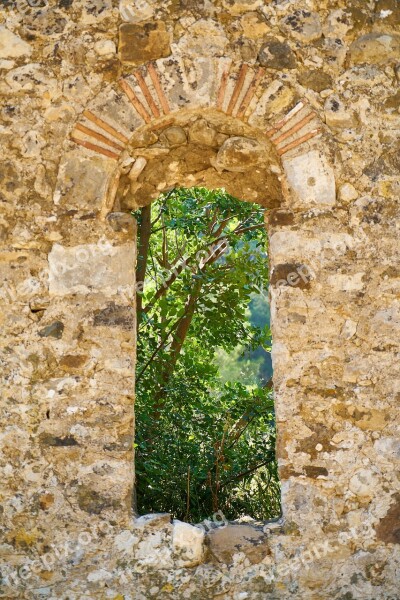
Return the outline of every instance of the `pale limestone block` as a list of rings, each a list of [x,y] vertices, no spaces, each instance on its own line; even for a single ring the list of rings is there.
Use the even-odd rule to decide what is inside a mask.
[[[112,56],[112,55],[116,53],[116,47],[115,43],[111,40],[100,40],[94,44],[94,49],[97,54],[102,57]]]
[[[346,339],[351,339],[355,334],[357,330],[357,323],[350,319],[347,319],[344,324],[341,331],[341,336],[345,338]]]
[[[257,11],[263,4],[262,0],[235,0],[233,3],[232,0],[222,0],[223,7],[228,10],[229,14],[238,15],[245,13],[249,14],[253,11]]]
[[[226,56],[226,48],[229,42],[224,28],[219,24],[208,19],[198,19],[195,23],[191,24],[186,33],[179,39],[179,43],[172,44],[172,50],[174,54],[183,54],[187,56],[195,56],[197,61],[201,57],[207,54],[214,56]]]
[[[303,204],[308,204],[320,206],[330,206],[334,205],[336,197],[335,190],[335,179],[333,169],[324,155],[321,155],[318,150],[312,150],[304,154],[290,158],[283,159],[283,164],[288,183],[298,200]]]
[[[134,287],[135,269],[135,243],[128,243],[121,246],[113,246],[106,244],[84,244],[73,247],[65,247],[55,243],[49,255],[49,290],[51,295],[64,295],[76,293],[87,293],[99,291],[106,293],[115,294],[122,290],[132,292]]]
[[[64,154],[59,169],[56,187],[53,198],[55,204],[71,208],[95,210],[99,210],[105,202],[111,179],[115,171],[115,161],[102,156],[88,156],[85,150],[78,149]]]
[[[374,448],[377,453],[381,458],[383,457],[387,460],[391,460],[395,459],[396,461],[400,461],[400,440],[394,437],[384,437],[379,439],[374,442]]]
[[[168,513],[152,513],[143,515],[135,519],[133,523],[133,527],[139,529],[150,530],[166,527],[170,528],[171,522],[171,515]]]
[[[89,582],[104,582],[112,578],[112,574],[104,569],[99,569],[97,570],[92,571],[88,574],[87,578]]]
[[[283,84],[280,80],[275,80],[269,83],[259,99],[255,95],[252,100],[247,111],[249,115],[248,121],[251,126],[261,130],[265,129],[269,129],[271,125],[270,120],[271,115],[268,107],[273,99],[283,90]]]
[[[174,554],[177,556],[179,565],[183,567],[192,567],[201,563],[204,556],[204,539],[205,537],[204,530],[200,528],[174,519],[173,524],[172,542]]]
[[[19,37],[3,26],[0,26],[0,59],[6,59],[19,58],[23,56],[28,56],[32,53],[32,49],[31,45],[23,40]]]
[[[178,56],[173,56],[166,58],[162,58],[155,61],[161,87],[166,98],[170,109],[172,111],[187,107],[190,102],[188,95],[188,88],[189,84],[187,78],[185,66],[183,59]]]
[[[54,74],[48,69],[44,69],[40,63],[30,63],[10,70],[4,78],[4,82],[8,85],[1,85],[0,89],[2,93],[11,94],[28,92],[33,96],[37,96],[42,97],[45,93],[47,98],[55,98],[59,96],[61,88],[61,84],[52,75]]]
[[[348,202],[354,200],[358,198],[358,193],[357,191],[352,184],[348,183],[345,183],[340,187],[339,192],[339,196],[340,200],[344,202]]]
[[[228,68],[231,61],[227,58],[215,59],[210,56],[198,56],[194,59],[177,56],[159,59],[155,62],[160,78],[161,85],[167,99],[171,112],[183,108],[193,108],[199,106],[211,106],[215,103],[223,72]]]
[[[139,176],[143,170],[146,166],[147,162],[146,158],[139,156],[135,161],[132,167],[129,172],[128,176],[130,180],[135,181],[136,181]]]
[[[354,244],[353,238],[348,233],[335,233],[325,232],[321,233],[319,237],[313,236],[313,237],[294,231],[276,231],[270,238],[270,254],[272,266],[276,264],[294,261],[305,262],[312,273],[316,273],[325,260],[324,252],[327,252],[326,260],[329,260],[329,256],[333,253],[338,256],[345,254],[347,250],[353,248]]]
[[[328,283],[331,288],[332,289],[339,292],[341,291],[350,292],[359,291],[363,289],[365,285],[364,280],[365,272],[360,272],[353,275],[340,274],[336,274],[332,276],[328,277]]]
[[[115,536],[114,545],[117,550],[118,551],[126,553],[131,553],[134,547],[138,541],[138,537],[128,530],[123,530],[122,532]]]

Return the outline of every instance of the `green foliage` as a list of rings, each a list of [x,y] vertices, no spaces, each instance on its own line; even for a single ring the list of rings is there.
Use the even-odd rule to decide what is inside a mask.
[[[223,384],[233,381],[238,381],[247,386],[257,386],[259,382],[259,374],[262,362],[262,356],[254,360],[246,356],[245,349],[241,346],[237,346],[233,351],[229,353],[219,347],[216,352],[215,361],[218,367],[219,377]]]
[[[268,286],[268,271],[266,267],[266,235],[263,223],[263,209],[257,205],[241,202],[221,190],[210,191],[203,188],[174,190],[160,197],[151,207],[151,228],[146,233],[144,209],[137,214],[141,241],[141,260],[146,267],[145,285],[139,302],[136,425],[137,508],[139,512],[162,511],[171,512],[178,518],[197,522],[221,509],[229,519],[247,515],[263,519],[279,515],[279,485],[274,455],[275,435],[274,409],[271,391],[259,386],[258,372],[262,358],[255,362],[248,358],[240,365],[239,349],[267,348],[270,344],[268,321],[248,320],[249,304]],[[228,377],[227,364],[230,360],[233,373]],[[218,347],[219,363],[213,359]],[[221,357],[224,357],[224,368],[220,369]]]

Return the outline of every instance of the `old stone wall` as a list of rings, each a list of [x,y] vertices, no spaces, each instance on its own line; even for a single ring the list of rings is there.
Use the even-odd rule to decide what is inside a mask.
[[[147,600],[151,598],[253,600],[276,599],[399,600],[400,535],[398,338],[400,329],[398,239],[400,62],[399,7],[397,0],[166,0],[59,0],[3,0],[0,13],[1,127],[0,299],[2,328],[0,466],[0,598]],[[171,520],[169,515],[132,515],[135,331],[134,314],[136,226],[129,212],[174,185],[224,187],[242,199],[268,206],[274,377],[283,514],[278,522],[227,524],[220,514],[198,527]]]

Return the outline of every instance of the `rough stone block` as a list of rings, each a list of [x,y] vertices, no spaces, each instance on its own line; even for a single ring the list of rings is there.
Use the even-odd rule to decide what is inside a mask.
[[[98,156],[89,157],[84,155],[84,150],[75,150],[65,154],[60,165],[56,187],[53,199],[56,204],[67,208],[71,208],[95,211],[100,209],[106,197],[110,180],[115,169],[115,161]]]
[[[216,160],[212,161],[217,170],[226,170],[234,172],[244,172],[250,168],[260,164],[265,156],[266,152],[266,148],[256,140],[243,137],[235,136],[226,140],[219,150]]]
[[[330,206],[334,204],[336,199],[334,171],[326,158],[317,150],[312,150],[304,154],[290,158],[283,159],[283,164],[287,179],[290,186],[301,203],[322,206],[326,205]]]
[[[18,58],[24,56],[30,55],[32,52],[32,47],[26,42],[6,28],[2,26],[0,28],[0,58]]]
[[[174,519],[173,524],[173,533],[172,540],[173,550],[181,567],[192,567],[201,563],[204,556],[204,541],[205,535],[203,529],[191,525]]]
[[[320,17],[318,13],[300,9],[291,13],[284,18],[282,24],[282,28],[288,32],[292,37],[304,43],[308,43],[321,37],[322,33],[322,29]]]
[[[148,22],[144,24],[129,23],[125,23],[120,26],[119,35],[119,49],[121,62],[139,66],[145,62],[169,56],[171,52],[170,43],[170,36],[165,27],[164,22]]]
[[[156,529],[165,527],[169,527],[171,523],[171,515],[168,513],[150,513],[137,518],[133,523],[134,528],[145,529]]]
[[[63,295],[75,293],[88,293],[96,291],[100,291],[113,294],[117,294],[119,288],[124,288],[129,291],[133,291],[135,272],[135,246],[132,242],[121,246],[114,247],[107,244],[85,244],[72,247],[64,247],[58,244],[54,245],[49,255],[49,292],[54,295]]]
[[[284,69],[294,69],[296,66],[296,61],[295,56],[290,47],[287,43],[281,42],[275,38],[267,38],[260,51],[258,56],[258,60],[261,65],[265,67],[279,70]]]
[[[267,537],[262,531],[257,529],[250,525],[238,524],[230,524],[230,525],[212,530],[208,534],[208,542],[211,552],[216,558],[219,561],[226,564],[230,564],[234,562],[234,556],[242,552],[252,562],[257,562],[265,558],[270,552],[267,543]]]
[[[393,35],[382,33],[370,33],[362,36],[353,42],[350,48],[350,60],[352,64],[372,63],[381,64],[385,64],[389,61],[398,59],[400,55],[400,35]]]

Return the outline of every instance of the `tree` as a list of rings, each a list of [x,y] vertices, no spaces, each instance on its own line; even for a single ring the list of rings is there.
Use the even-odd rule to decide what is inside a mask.
[[[253,296],[268,285],[268,270],[266,266],[266,237],[262,207],[237,200],[222,190],[209,191],[203,188],[173,190],[136,214],[139,226],[139,254],[137,267],[138,297],[137,426],[136,461],[138,512],[168,511],[185,520],[199,521],[220,508],[229,519],[248,514],[261,519],[279,515],[279,487],[274,452],[275,433],[272,393],[268,386],[247,385],[242,381],[222,381],[215,357],[216,351],[230,353],[239,347],[250,348],[269,345],[270,337],[268,326],[252,325],[248,319],[248,305]]]

